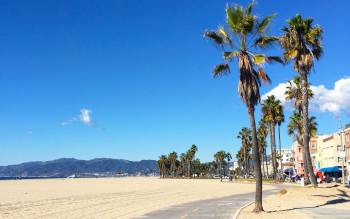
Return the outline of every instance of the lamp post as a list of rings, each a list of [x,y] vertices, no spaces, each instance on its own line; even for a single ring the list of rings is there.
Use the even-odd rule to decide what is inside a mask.
[[[340,136],[340,142],[341,146],[340,147],[339,156],[342,160],[342,181],[343,185],[346,185],[345,174],[344,164],[345,156],[345,145],[344,147],[342,137],[343,133],[343,129],[341,127]]]

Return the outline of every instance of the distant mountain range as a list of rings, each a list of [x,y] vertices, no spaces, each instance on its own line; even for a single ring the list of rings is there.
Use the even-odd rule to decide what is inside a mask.
[[[0,166],[0,177],[21,177],[25,178],[36,177],[65,177],[74,176],[81,177],[104,176],[114,176],[120,174],[125,174],[134,175],[139,174],[144,175],[146,174],[157,173],[157,165],[155,160],[151,160],[131,161],[119,159],[100,158],[89,160],[80,160],[72,158],[64,158],[55,160],[42,162],[28,162],[16,165]]]

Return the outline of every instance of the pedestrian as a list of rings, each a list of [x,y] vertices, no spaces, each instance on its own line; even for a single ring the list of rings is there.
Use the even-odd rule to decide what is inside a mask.
[[[348,179],[348,188],[350,188],[350,174],[349,172]]]

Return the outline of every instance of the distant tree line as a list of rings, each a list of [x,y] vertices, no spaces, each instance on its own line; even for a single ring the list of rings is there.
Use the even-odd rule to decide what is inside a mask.
[[[177,152],[172,152],[167,155],[161,155],[157,161],[160,178],[173,178],[184,177],[188,178],[203,177],[208,177],[219,176],[222,181],[223,175],[229,175],[229,163],[232,159],[232,155],[225,151],[221,150],[214,154],[214,160],[211,162],[207,162],[201,163],[200,159],[196,158],[196,154],[198,150],[197,146],[193,144],[185,153],[181,153],[179,156]]]

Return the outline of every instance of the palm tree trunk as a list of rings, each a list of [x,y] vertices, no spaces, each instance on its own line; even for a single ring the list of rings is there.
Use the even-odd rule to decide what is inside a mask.
[[[317,188],[317,181],[315,175],[313,171],[313,167],[310,153],[309,144],[309,136],[310,136],[309,132],[308,111],[308,96],[307,92],[308,88],[307,76],[305,72],[301,74],[302,88],[302,103],[303,111],[302,115],[303,125],[304,135],[303,140],[305,152],[306,159],[307,163],[306,167],[308,170],[311,182],[315,188],[316,186]]]
[[[283,173],[282,161],[281,146],[281,142],[280,129],[280,125],[278,125],[278,129],[279,141],[279,160],[281,173]]]
[[[187,165],[188,173],[187,174],[190,179],[191,173],[191,161],[188,161],[188,167]]]
[[[262,151],[263,150],[261,154],[262,169],[262,175],[265,177],[266,176],[264,162],[264,157],[265,151],[264,153],[265,149],[263,147]]]
[[[246,153],[246,149],[244,145],[244,170],[245,178],[247,178],[247,161],[246,156],[247,158]]]
[[[273,123],[271,123],[269,124],[270,128],[270,137],[271,151],[272,159],[273,175],[274,180],[277,180],[277,174],[276,176],[277,171],[276,164],[276,151],[275,134],[275,127]]]
[[[219,166],[220,178],[221,183],[222,181],[222,163],[220,160]]]
[[[250,119],[251,128],[252,132],[253,150],[254,171],[256,180],[255,204],[254,212],[260,212],[265,210],[263,210],[262,201],[262,180],[261,165],[260,161],[259,150],[257,142],[257,137],[255,120],[254,111],[254,106],[250,105],[249,107],[248,105],[248,112]]]
[[[304,167],[303,165],[304,171],[304,184],[306,185],[310,184],[309,171],[307,167],[307,159],[305,150],[304,149],[303,158],[303,163]]]
[[[266,169],[267,179],[269,177],[269,173],[268,164],[268,160],[266,152],[266,148],[264,153],[266,154],[264,154],[265,158]]]

